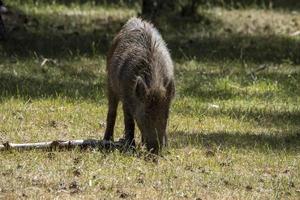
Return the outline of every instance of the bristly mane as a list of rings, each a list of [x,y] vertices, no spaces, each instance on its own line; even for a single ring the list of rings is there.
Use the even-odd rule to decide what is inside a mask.
[[[168,77],[163,77],[162,75],[165,69],[165,65],[170,63],[161,63],[161,61],[166,61],[172,63],[167,46],[157,29],[153,25],[152,23],[146,21],[139,18],[131,18],[127,23],[127,25],[135,29],[140,30],[143,36],[143,40],[144,44],[143,45],[147,51],[147,56],[143,59],[145,70],[143,73],[144,75],[143,79],[148,87],[148,92],[153,96],[161,97],[165,98],[166,94],[166,90],[164,81]]]

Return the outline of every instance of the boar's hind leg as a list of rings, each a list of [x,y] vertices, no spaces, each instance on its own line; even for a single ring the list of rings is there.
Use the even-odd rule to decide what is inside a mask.
[[[135,128],[134,120],[133,116],[130,111],[130,107],[125,103],[123,105],[124,118],[125,128],[125,142],[131,146],[135,146],[134,136],[134,132]]]
[[[104,138],[104,140],[113,140],[113,135],[115,123],[117,113],[117,109],[119,101],[119,99],[109,88],[108,95],[109,106],[108,110],[106,122],[106,128]]]

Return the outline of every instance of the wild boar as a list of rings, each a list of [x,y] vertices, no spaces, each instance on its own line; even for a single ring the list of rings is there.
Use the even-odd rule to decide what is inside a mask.
[[[158,31],[152,24],[141,19],[135,17],[128,20],[114,39],[107,56],[107,75],[108,97],[109,105],[107,117],[107,125],[104,137],[104,140],[113,140],[113,136],[118,104],[120,100],[123,106],[125,129],[124,136],[124,140],[127,145],[135,145],[134,132],[136,123],[141,133],[142,138],[142,142],[150,152],[157,154],[167,143],[167,139],[166,130],[170,106],[175,93],[174,70],[172,59],[164,41]]]

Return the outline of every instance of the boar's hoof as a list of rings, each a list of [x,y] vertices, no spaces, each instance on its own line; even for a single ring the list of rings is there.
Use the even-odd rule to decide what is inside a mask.
[[[120,146],[121,146],[123,150],[134,150],[136,145],[135,146],[135,142],[134,138],[133,140],[131,140],[124,138],[120,138],[118,142],[117,142],[119,147]]]
[[[113,141],[109,140],[102,140],[100,144],[100,146],[104,149],[109,150],[114,148],[114,146],[115,146]]]

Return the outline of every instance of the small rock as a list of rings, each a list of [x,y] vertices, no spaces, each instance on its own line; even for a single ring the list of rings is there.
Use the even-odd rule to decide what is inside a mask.
[[[253,189],[252,186],[248,185],[246,186],[246,190],[250,191],[251,190]]]
[[[22,197],[27,198],[29,196],[24,193],[22,193]]]
[[[64,182],[60,182],[58,188],[58,190],[66,190],[67,188]]]
[[[69,189],[71,190],[70,193],[73,194],[80,192],[80,188],[78,183],[75,181],[71,182],[69,185]]]
[[[57,128],[58,124],[55,120],[52,120],[49,122],[49,126],[54,127],[52,128]]]
[[[75,169],[73,172],[73,175],[78,177],[82,174],[81,173],[79,169]]]
[[[288,185],[291,187],[295,187],[294,181],[293,183],[291,180],[291,183],[290,181]]]
[[[16,168],[19,169],[23,168],[24,167],[20,164],[18,164]]]
[[[220,166],[223,167],[230,166],[231,165],[231,161],[224,161],[220,163]]]
[[[227,180],[225,180],[223,181],[225,185],[229,185],[229,181]]]
[[[193,172],[194,171],[192,166],[188,166],[190,165],[186,166],[185,166],[184,170],[185,168],[185,170]]]
[[[215,152],[209,149],[205,152],[206,157],[211,157],[215,156]]]
[[[118,190],[117,191],[118,195],[119,193],[119,198],[120,198],[124,199],[129,197],[129,194],[125,192]]]
[[[73,159],[75,160],[72,162],[76,165],[79,164],[81,158],[77,157]]]
[[[55,156],[56,155],[52,152],[49,152],[47,155],[48,159],[53,160]]]
[[[69,185],[69,189],[78,189],[79,188],[79,184],[75,181],[71,182]]]
[[[220,106],[215,104],[208,104],[208,107],[211,108],[217,109],[221,107]]]
[[[137,183],[142,184],[144,184],[145,181],[144,180],[142,177],[140,177],[137,179]]]
[[[106,123],[102,121],[100,121],[99,124],[101,128],[105,128],[106,127]]]
[[[289,169],[285,169],[282,173],[286,174],[289,173],[290,170]]]

